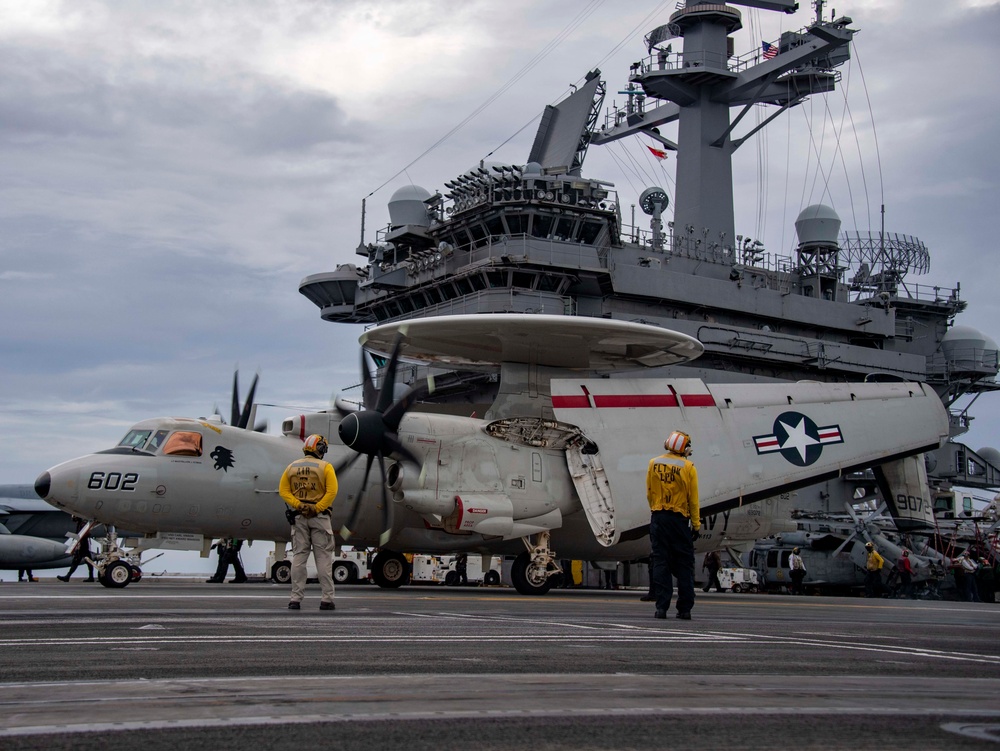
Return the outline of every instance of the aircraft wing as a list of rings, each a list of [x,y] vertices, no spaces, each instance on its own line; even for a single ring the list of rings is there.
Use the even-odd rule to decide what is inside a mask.
[[[649,524],[645,479],[649,459],[663,453],[663,441],[673,429],[685,431],[692,437],[692,460],[698,468],[701,510],[703,516],[809,485],[830,477],[938,447],[948,435],[947,414],[937,395],[925,385],[914,383],[866,383],[844,384],[804,383],[707,385],[699,379],[552,379],[552,404],[557,420],[579,427],[598,447],[613,497],[617,535]]]

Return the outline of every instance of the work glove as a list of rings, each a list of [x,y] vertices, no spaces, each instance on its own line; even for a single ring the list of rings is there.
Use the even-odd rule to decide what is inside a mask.
[[[313,518],[317,515],[315,508],[313,506],[305,505],[301,505],[300,510],[302,516],[308,519]]]
[[[691,538],[692,542],[694,542],[701,538],[701,534],[699,530],[692,529],[691,534]]]

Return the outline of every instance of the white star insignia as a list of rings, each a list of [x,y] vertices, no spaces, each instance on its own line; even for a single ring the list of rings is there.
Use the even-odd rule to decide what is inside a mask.
[[[800,416],[800,419],[797,425],[793,426],[783,422],[778,423],[784,427],[787,433],[788,437],[781,445],[781,450],[792,448],[798,451],[803,462],[806,462],[806,450],[808,446],[820,444],[820,441],[807,435],[805,431],[806,426],[804,417]]]

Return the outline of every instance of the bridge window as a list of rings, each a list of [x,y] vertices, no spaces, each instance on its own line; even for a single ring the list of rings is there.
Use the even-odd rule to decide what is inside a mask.
[[[191,431],[177,431],[168,438],[164,447],[163,453],[166,455],[183,456],[196,456],[200,457],[202,454],[202,437],[200,433]]]
[[[496,237],[505,234],[504,226],[499,216],[490,216],[486,221],[486,224],[490,235]]]
[[[509,229],[509,235],[521,235],[527,233],[527,217],[523,214],[509,214],[504,217],[504,218]]]
[[[594,244],[600,233],[603,226],[597,222],[584,222],[580,237],[580,242],[584,244]]]
[[[561,240],[565,240],[569,241],[574,239],[574,228],[575,220],[565,217],[559,219],[554,239]]]
[[[548,215],[541,214],[533,215],[531,231],[532,236],[540,238],[547,238],[551,232],[553,221],[553,217]]]

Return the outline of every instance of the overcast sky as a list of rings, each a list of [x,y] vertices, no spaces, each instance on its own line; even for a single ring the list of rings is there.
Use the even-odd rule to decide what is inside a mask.
[[[158,415],[200,416],[228,404],[233,368],[240,367],[244,386],[260,371],[259,400],[281,406],[264,410],[274,432],[283,416],[328,405],[332,393],[358,382],[357,327],[325,323],[297,289],[302,277],[357,261],[361,200],[370,193],[367,241],[387,219],[385,204],[394,190],[412,182],[432,190],[483,159],[523,164],[542,108],[558,100],[593,67],[601,67],[612,101],[627,80],[628,64],[643,55],[642,34],[666,21],[676,2],[485,1],[379,2],[296,0],[257,2],[37,0],[0,5],[0,481],[29,483],[48,466],[116,443],[135,421]],[[958,281],[970,308],[958,321],[1000,339],[992,225],[998,210],[998,81],[995,68],[1000,9],[998,0],[845,0],[831,4],[860,30],[839,91],[788,112],[737,153],[737,231],[759,237],[775,252],[790,253],[795,241],[791,223],[801,207],[820,200],[836,207],[847,230],[878,228],[878,206],[886,203],[886,229],[918,236],[932,251],[931,272],[915,282],[952,288]],[[654,164],[641,141],[589,153],[585,175],[615,182],[625,207],[654,182],[673,192],[673,159]],[[811,2],[793,16],[744,9],[737,54],[812,20]],[[985,396],[977,402],[970,446],[1000,445],[1000,397]],[[480,113],[421,158],[422,154],[480,108]]]

